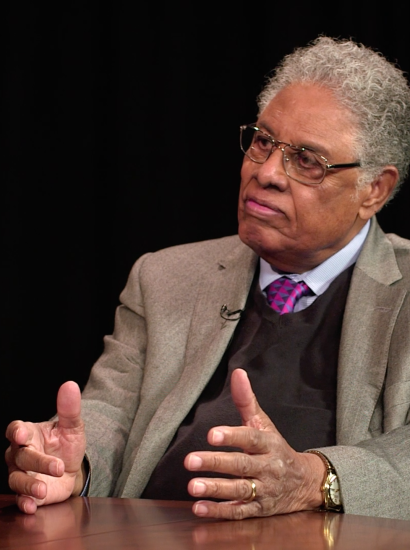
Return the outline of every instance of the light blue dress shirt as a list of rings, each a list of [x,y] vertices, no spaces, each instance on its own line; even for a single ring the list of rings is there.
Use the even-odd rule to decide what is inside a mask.
[[[325,292],[335,278],[346,269],[356,262],[366,238],[370,227],[370,219],[357,235],[343,248],[313,269],[301,274],[285,274],[291,279],[296,282],[303,280],[315,294],[304,296],[297,301],[294,311],[300,311],[312,304],[317,297]],[[267,262],[260,257],[260,269],[259,282],[262,292],[270,283],[284,275],[279,273]]]

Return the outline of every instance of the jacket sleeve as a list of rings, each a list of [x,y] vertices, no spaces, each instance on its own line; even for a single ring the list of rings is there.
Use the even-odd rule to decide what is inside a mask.
[[[345,387],[355,386],[353,397],[347,404],[338,403],[338,407],[348,408],[350,422],[345,422],[339,445],[321,450],[333,464],[338,474],[345,512],[354,514],[405,519],[410,520],[410,354],[410,298],[407,291],[389,338],[388,317],[377,332],[367,331],[366,353],[355,363],[359,355],[358,351],[361,343],[357,342],[356,351],[351,354],[353,367],[349,372],[349,379],[344,381]],[[378,390],[379,383],[372,369],[385,371]],[[363,425],[362,436],[358,437],[353,425]],[[375,401],[372,411],[368,394],[373,394]],[[367,374],[354,376],[360,370]],[[370,418],[370,423],[364,422],[365,418]],[[386,346],[383,342],[384,338],[388,339]],[[378,360],[380,367],[374,367]]]
[[[318,449],[323,452],[335,467],[339,480],[345,513],[410,520],[410,505],[409,501],[410,489],[409,473],[410,469],[410,426],[406,425],[383,435],[349,446],[343,445]]]
[[[91,474],[89,488],[89,496],[112,496],[116,482],[122,467],[128,436],[140,402],[140,393],[144,370],[147,341],[147,335],[144,306],[139,284],[138,274],[147,256],[146,255],[136,262],[125,288],[120,297],[121,303],[116,309],[114,330],[112,335],[104,337],[104,351],[93,367],[82,395],[82,413],[85,421],[87,444],[87,455]],[[129,297],[132,293],[132,305]]]

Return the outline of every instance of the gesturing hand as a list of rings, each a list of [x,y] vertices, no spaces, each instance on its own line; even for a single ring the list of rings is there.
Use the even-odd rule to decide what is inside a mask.
[[[192,496],[204,499],[221,499],[222,502],[203,500],[197,501],[193,507],[193,511],[197,516],[233,519],[241,519],[246,517],[265,516],[302,510],[313,509],[321,505],[322,499],[320,488],[324,475],[324,466],[320,458],[313,454],[299,453],[292,449],[280,434],[270,419],[259,406],[245,371],[237,368],[232,374],[231,383],[231,395],[242,419],[242,427],[221,426],[212,428],[208,434],[208,442],[215,446],[228,446],[241,448],[244,452],[226,452],[210,451],[192,452],[185,457],[184,466],[191,471],[207,471],[234,476],[234,479],[221,477],[207,478],[193,478],[188,485],[188,491]]]
[[[9,484],[11,489],[17,493],[17,506],[24,512],[30,514],[34,513],[38,506],[63,501],[72,495],[80,492],[83,483],[82,464],[85,451],[85,439],[84,426],[81,417],[81,393],[77,384],[73,382],[67,382],[60,387],[57,397],[57,408],[58,420],[39,423],[16,421],[10,422],[5,434],[11,444],[6,451],[5,456],[9,471]]]

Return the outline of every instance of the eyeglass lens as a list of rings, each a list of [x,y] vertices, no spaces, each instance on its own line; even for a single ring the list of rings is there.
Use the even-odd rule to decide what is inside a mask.
[[[287,174],[291,177],[302,183],[320,183],[323,179],[325,174],[326,168],[319,160],[316,154],[309,150],[273,142],[266,134],[249,126],[241,127],[241,147],[243,152],[253,161],[259,163],[264,163],[268,158],[275,147],[282,150],[284,167]]]

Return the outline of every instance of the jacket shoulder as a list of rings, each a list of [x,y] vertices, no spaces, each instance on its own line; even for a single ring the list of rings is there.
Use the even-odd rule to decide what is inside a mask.
[[[215,275],[216,270],[223,269],[227,266],[239,269],[247,269],[250,265],[254,265],[256,256],[254,252],[240,240],[238,235],[227,236],[227,237],[177,245],[143,255],[137,260],[131,270],[128,280],[128,284],[135,284],[138,280],[140,285],[149,286],[166,283],[168,288],[184,284],[187,288],[204,282],[207,278]]]
[[[405,250],[410,251],[410,240],[399,236],[397,234],[391,233],[385,233],[386,236],[393,246],[394,250]]]
[[[191,268],[199,270],[203,269],[207,265],[212,265],[234,255],[243,253],[250,248],[244,245],[237,235],[233,235],[227,237],[177,245],[159,250],[144,256],[135,263],[143,262],[145,269],[159,269],[160,271],[166,266],[167,271],[174,270],[179,271],[179,265],[185,272]]]

